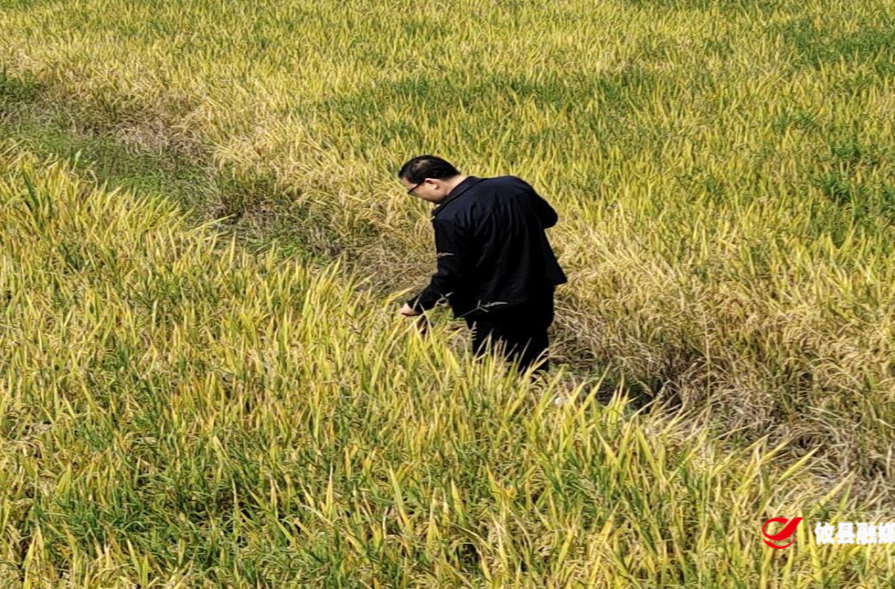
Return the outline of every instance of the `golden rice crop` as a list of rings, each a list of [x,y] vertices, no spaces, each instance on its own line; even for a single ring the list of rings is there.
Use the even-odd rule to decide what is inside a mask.
[[[42,111],[63,108],[81,133],[101,133],[146,150],[174,150],[248,178],[271,178],[286,204],[264,187],[209,209],[252,225],[294,212],[328,229],[323,235],[351,263],[374,272],[375,282],[394,287],[425,280],[432,261],[427,217],[397,190],[392,171],[405,157],[421,151],[444,154],[472,174],[521,174],[556,204],[563,219],[552,237],[573,280],[561,293],[559,351],[568,362],[606,367],[653,392],[664,389],[693,403],[718,405],[728,428],[796,435],[803,447],[824,446],[831,468],[885,481],[891,474],[893,307],[891,241],[895,188],[892,182],[892,2],[647,1],[485,2],[478,0],[426,5],[355,0],[334,7],[325,2],[130,2],[98,0],[58,3],[21,0],[0,15],[0,67],[26,84]]]
[[[759,541],[760,521],[783,514],[828,521],[867,515],[848,510],[848,488],[838,485],[827,494],[806,471],[811,455],[793,465],[779,459],[785,448],[761,442],[739,450],[721,446],[691,416],[633,413],[621,396],[605,407],[594,402],[595,388],[579,388],[590,400],[558,409],[549,402],[559,382],[554,378],[535,389],[490,363],[475,364],[440,341],[448,335],[442,324],[424,337],[387,311],[394,303],[357,289],[357,278],[334,266],[310,267],[274,248],[260,256],[248,254],[212,226],[191,226],[170,200],[99,188],[76,177],[60,162],[49,164],[6,148],[0,154],[0,290],[4,298],[0,338],[0,577],[4,586],[45,587],[462,587],[758,586],[762,587],[873,586],[892,565],[886,547],[816,547],[807,524],[786,554],[774,554]]]
[[[0,518],[9,579],[90,586],[120,583],[269,585],[300,577],[305,584],[592,586],[871,586],[887,553],[802,547],[782,558],[761,547],[754,522],[785,512],[829,516],[872,507],[893,488],[893,273],[895,50],[892,0],[689,0],[378,2],[258,1],[7,0],[0,11],[0,130],[50,125],[78,137],[112,142],[135,154],[165,154],[214,178],[215,190],[183,193],[209,221],[223,215],[261,241],[294,233],[289,253],[304,250],[339,261],[318,273],[279,249],[256,257],[212,227],[176,219],[172,203],[93,187],[59,170],[4,156],[2,390],[5,496]],[[557,353],[570,368],[655,394],[660,391],[706,413],[691,432],[656,415],[624,415],[621,406],[575,417],[531,406],[530,392],[452,353],[447,325],[420,340],[392,320],[395,290],[424,283],[433,262],[427,214],[399,190],[393,171],[407,156],[439,153],[475,175],[517,174],[531,181],[561,214],[550,236],[571,281],[559,290]],[[745,450],[765,437],[781,448],[779,472],[796,463],[821,478],[774,480],[765,450]],[[810,503],[850,477],[860,482],[836,513]],[[455,512],[456,496],[480,510]],[[443,473],[464,473],[465,480],[444,481]]]

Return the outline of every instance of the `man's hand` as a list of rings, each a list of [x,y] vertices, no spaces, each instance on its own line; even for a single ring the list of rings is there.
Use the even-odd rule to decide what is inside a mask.
[[[421,312],[417,311],[408,304],[406,302],[399,311],[400,314],[405,317],[418,317],[415,324],[420,333],[426,333],[428,330],[428,318]]]

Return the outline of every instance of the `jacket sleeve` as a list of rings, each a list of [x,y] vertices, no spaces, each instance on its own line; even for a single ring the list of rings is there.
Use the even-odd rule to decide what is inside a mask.
[[[469,277],[468,267],[469,261],[469,234],[455,222],[435,219],[433,225],[435,236],[437,263],[436,273],[432,275],[429,285],[415,296],[407,300],[408,305],[418,311],[428,310],[434,307],[443,299],[450,301],[452,296],[466,288]]]

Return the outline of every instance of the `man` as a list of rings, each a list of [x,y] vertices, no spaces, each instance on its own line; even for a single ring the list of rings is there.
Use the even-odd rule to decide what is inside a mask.
[[[534,372],[547,371],[550,362],[542,356],[549,344],[547,330],[554,318],[554,288],[568,281],[545,235],[545,229],[554,226],[558,218],[553,208],[526,182],[514,176],[487,178],[463,175],[447,161],[431,155],[422,155],[409,160],[399,170],[398,177],[410,195],[437,204],[432,213],[437,255],[437,270],[428,286],[405,303],[399,313],[409,317],[419,315],[445,299],[450,303],[455,318],[464,318],[473,335],[472,351],[478,357],[487,349],[489,342],[523,370],[538,362]]]

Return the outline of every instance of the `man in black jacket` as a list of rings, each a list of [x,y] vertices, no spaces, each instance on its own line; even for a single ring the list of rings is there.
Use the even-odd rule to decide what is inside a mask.
[[[428,286],[405,303],[399,313],[409,317],[419,315],[443,300],[449,301],[455,318],[463,318],[473,333],[472,350],[477,357],[486,350],[489,341],[523,370],[540,360],[549,343],[547,330],[554,317],[554,288],[568,280],[555,257],[544,230],[556,224],[558,217],[554,210],[528,183],[514,176],[487,178],[463,175],[452,165],[439,157],[425,155],[412,158],[401,167],[398,176],[409,194],[436,204],[432,216],[437,254],[437,270]],[[549,362],[545,357],[536,367],[535,372],[547,370]]]

